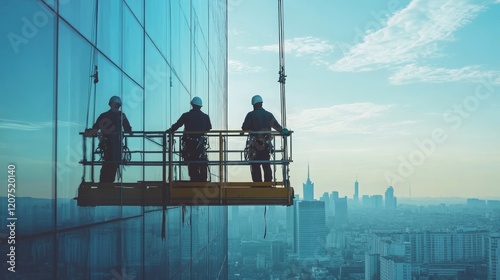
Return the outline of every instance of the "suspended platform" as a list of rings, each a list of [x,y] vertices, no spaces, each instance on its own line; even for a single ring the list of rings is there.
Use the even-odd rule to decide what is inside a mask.
[[[226,184],[212,183],[208,182],[203,184],[188,182],[176,182],[169,186],[164,186],[164,183],[160,181],[154,182],[138,182],[135,184],[130,184],[122,185],[118,183],[114,184],[110,187],[96,187],[80,188],[78,191],[78,206],[97,206],[112,205],[117,206],[121,205],[126,206],[161,206],[165,205],[174,206],[186,205],[184,206],[207,205],[211,206],[218,205],[292,205],[294,196],[293,192],[293,188],[278,188],[274,187],[270,184],[262,183],[233,182]]]
[[[93,181],[94,176],[99,173],[99,167],[103,164],[95,136],[85,137],[83,142],[84,158],[80,162],[86,169],[83,176],[90,175],[90,182],[83,180],[78,189],[77,202],[78,206],[196,206],[205,205],[209,206],[224,205],[293,205],[294,191],[289,182],[289,165],[291,161],[291,136],[282,136],[276,132],[269,132],[272,136],[270,141],[273,147],[270,160],[251,160],[251,134],[243,131],[212,131],[205,134],[207,146],[206,152],[208,157],[208,161],[183,161],[181,156],[182,150],[182,133],[151,132],[135,131],[124,135],[125,147],[121,167],[126,167],[122,172],[122,177],[131,178],[136,172],[139,178],[144,179],[149,174],[163,180],[147,180],[131,182],[121,182],[102,184]],[[240,177],[250,177],[250,165],[257,163],[268,163],[272,166],[274,182],[246,182],[236,179]],[[203,163],[208,166],[209,182],[192,182],[187,175],[187,166],[194,163]],[[135,145],[148,149],[134,150]],[[230,149],[233,144],[240,149]],[[87,153],[87,145],[93,146]],[[277,181],[277,173],[281,180]]]

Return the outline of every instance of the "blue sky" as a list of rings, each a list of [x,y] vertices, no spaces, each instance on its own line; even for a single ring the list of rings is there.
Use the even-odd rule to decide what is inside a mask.
[[[396,196],[408,197],[410,185],[413,197],[433,196],[498,198],[500,177],[500,127],[499,122],[500,50],[500,1],[441,0],[437,1],[340,1],[322,0],[310,1],[284,0],[285,23],[287,126],[295,131],[291,182],[302,197],[302,183],[306,181],[308,162],[317,199],[325,192],[339,191],[340,195],[352,197],[356,176],[360,184],[360,195],[382,194],[390,184],[394,186]],[[251,110],[250,99],[256,93],[263,95],[265,108],[280,117],[278,73],[278,34],[277,1],[257,0],[229,0],[229,128],[239,128],[247,112]]]
[[[443,1],[354,1],[317,0],[311,1],[284,0],[285,11],[287,126],[294,131],[291,181],[298,194],[302,195],[302,183],[306,181],[308,162],[318,198],[324,192],[339,191],[341,196],[352,196],[355,178],[360,181],[360,195],[382,194],[390,184],[394,186],[396,196],[408,197],[411,184],[412,196],[499,197],[500,161],[499,93],[500,89],[500,32],[500,1]],[[18,165],[19,186],[30,184],[28,177],[36,178],[42,183],[34,189],[23,188],[30,195],[51,197],[53,164],[54,148],[54,100],[46,100],[55,87],[51,75],[55,66],[52,56],[45,54],[54,49],[52,34],[54,19],[42,5],[26,0],[25,7],[12,10],[8,3],[0,12],[7,25],[0,25],[0,34],[6,35],[0,42],[0,58],[7,66],[0,68],[0,78],[7,101],[0,105],[0,159],[7,164],[14,160]],[[255,94],[263,95],[264,107],[280,118],[280,109],[278,75],[278,34],[277,1],[263,0],[228,0],[229,129],[239,129],[247,112],[251,110],[250,99]],[[86,98],[82,95],[79,99],[70,99],[70,106],[59,106],[58,135],[74,135],[60,138],[57,156],[60,183],[59,196],[73,197],[76,186],[65,181],[79,181],[81,174],[64,172],[81,168],[76,161],[81,157],[77,146],[68,144],[79,137],[75,132],[83,130]],[[13,33],[24,34],[27,41],[14,48],[7,35]],[[88,68],[83,55],[73,57],[67,66]],[[86,92],[88,85],[76,83],[86,78],[72,77],[73,91]],[[100,91],[112,86],[101,76]],[[247,169],[233,173],[248,181]],[[106,64],[100,64],[101,75],[118,73],[106,70]],[[78,42],[70,42],[68,49],[80,51]],[[67,74],[87,76],[86,72],[71,71]],[[37,24],[26,29],[26,20]],[[29,66],[34,61],[45,69]],[[126,114],[131,118],[135,112],[129,109]],[[59,100],[62,105],[65,101],[60,93]]]

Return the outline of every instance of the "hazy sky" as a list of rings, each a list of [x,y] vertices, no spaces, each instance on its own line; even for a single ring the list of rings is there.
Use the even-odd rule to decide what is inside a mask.
[[[383,194],[389,185],[394,186],[396,196],[408,197],[410,184],[412,196],[444,196],[489,198],[500,197],[500,126],[499,122],[500,60],[500,1],[437,0],[433,1],[382,1],[284,0],[285,12],[287,126],[294,131],[291,182],[302,198],[302,183],[306,181],[309,162],[316,199],[326,192],[339,191],[340,196],[352,197],[356,175],[360,184],[360,195]],[[239,128],[247,112],[252,109],[250,99],[256,93],[263,95],[265,108],[280,118],[280,106],[278,76],[278,34],[277,1],[261,0],[229,0],[229,128]]]

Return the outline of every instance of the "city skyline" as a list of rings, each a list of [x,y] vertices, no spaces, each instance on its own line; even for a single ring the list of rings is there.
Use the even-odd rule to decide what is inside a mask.
[[[301,187],[307,176],[307,164],[311,169],[311,178],[315,183],[315,198],[332,189],[352,198],[356,175],[360,184],[360,195],[382,194],[388,186],[393,186],[398,197],[408,197],[411,180],[411,197],[478,197],[483,199],[498,197],[494,183],[500,181],[500,144],[498,87],[500,83],[500,57],[495,54],[500,45],[500,38],[494,34],[499,23],[500,1],[460,1],[365,1],[354,3],[327,1],[304,2],[284,1],[287,125],[293,132],[293,161],[290,172],[292,185],[303,198]],[[278,75],[278,33],[277,4],[272,1],[231,1],[228,9],[229,127],[239,128],[246,112],[251,111],[250,98],[257,93],[263,95],[265,108],[280,118],[280,105]],[[259,14],[259,20],[250,20]]]

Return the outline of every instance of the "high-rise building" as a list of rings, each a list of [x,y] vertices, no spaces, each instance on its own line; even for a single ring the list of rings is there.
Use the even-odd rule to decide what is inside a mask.
[[[292,247],[292,252],[297,253],[295,246],[297,244],[296,239],[297,232],[296,228],[297,224],[296,219],[297,221],[297,214],[296,207],[297,203],[295,203],[291,206],[286,208],[286,224],[287,244]],[[298,195],[295,195],[294,201],[298,203],[299,199]]]
[[[333,201],[336,202],[334,201],[338,200],[339,196],[339,192],[337,191],[332,191],[331,196]]]
[[[388,233],[377,233],[372,238],[370,253],[377,254],[381,256],[396,255],[405,258],[408,262],[417,263],[446,263],[468,261],[480,261],[486,258],[486,252],[488,235],[488,231],[484,230],[458,230],[449,232],[431,231],[415,231]]]
[[[395,209],[397,205],[397,201],[395,196],[394,195],[394,188],[391,186],[389,186],[386,191],[385,194],[385,208],[388,209]]]
[[[380,256],[380,280],[391,280],[395,279],[402,280],[411,280],[411,263],[405,262],[404,258],[399,256]]]
[[[356,178],[356,180],[354,184],[354,191],[353,200],[356,205],[359,203],[359,183]]]
[[[309,201],[313,201],[314,199],[314,184],[310,179],[310,174],[309,165],[308,168],[308,174],[307,181],[303,184],[303,188],[304,200]]]
[[[348,203],[347,196],[343,197],[345,198],[339,198],[335,203],[335,216],[334,220],[335,222],[335,226],[340,226],[348,223]]]
[[[488,257],[487,262],[488,272],[487,279],[490,280],[499,280],[500,278],[500,233],[494,233],[489,236],[488,241]]]
[[[379,280],[380,278],[380,259],[379,261],[380,255],[378,254],[373,254],[365,253],[365,280]]]
[[[286,258],[286,246],[285,242],[281,241],[272,241],[271,244],[271,261],[273,265],[280,264],[284,263]]]
[[[298,201],[296,206],[297,214],[297,252],[299,258],[318,258],[324,255],[326,247],[325,244],[325,239],[327,231],[325,220],[325,205],[323,201]]]
[[[383,207],[383,196],[381,195],[374,195],[370,197],[371,199],[371,204],[373,208],[380,209]]]
[[[326,218],[333,216],[334,212],[333,207],[334,207],[334,203],[328,192],[324,192],[323,196],[319,200],[325,202],[325,210]]]
[[[109,110],[108,101],[115,94],[123,100],[122,109],[135,131],[164,131],[191,107],[190,100],[196,95],[203,99],[203,111],[209,115],[214,128],[227,130],[227,1],[169,1],[159,0],[137,1],[122,0],[108,1],[89,0],[81,1],[27,0],[25,1],[2,1],[0,33],[0,61],[9,68],[0,70],[2,90],[9,100],[0,104],[3,121],[12,125],[0,127],[2,158],[11,159],[19,170],[19,179],[23,184],[16,189],[18,227],[16,231],[16,253],[17,259],[15,275],[5,269],[0,270],[0,279],[159,279],[227,279],[227,207],[192,206],[182,207],[132,206],[77,207],[74,197],[85,173],[88,178],[91,171],[79,164],[84,154],[91,155],[91,149],[83,150],[81,131],[91,127],[99,114]],[[128,166],[120,173],[122,182],[133,182],[163,178],[160,167]],[[128,140],[130,151],[151,146],[162,148],[160,144],[139,137]],[[4,260],[8,244],[2,242],[0,249]],[[134,160],[143,160],[136,154],[131,154]]]

